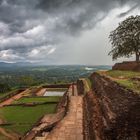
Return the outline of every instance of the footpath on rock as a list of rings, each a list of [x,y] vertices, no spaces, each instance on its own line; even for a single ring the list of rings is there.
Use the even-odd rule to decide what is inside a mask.
[[[83,101],[83,97],[81,96],[71,96],[70,99],[70,106],[69,111],[66,116],[56,127],[47,137],[47,140],[83,140],[83,107],[82,109]]]
[[[76,84],[69,87],[68,93],[69,99],[68,110],[64,118],[56,125],[52,131],[45,136],[43,137],[37,137],[34,139],[39,140],[83,140],[84,136],[83,135],[83,96],[79,96],[78,93]]]

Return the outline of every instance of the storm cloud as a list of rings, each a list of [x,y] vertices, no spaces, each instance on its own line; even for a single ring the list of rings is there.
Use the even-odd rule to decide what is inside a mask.
[[[99,26],[109,17],[111,11],[118,8],[123,9],[123,7],[129,7],[124,11],[118,11],[115,16],[120,19],[129,15],[133,11],[139,8],[140,4],[139,0],[105,0],[107,1],[99,0],[0,0],[0,61],[13,62],[21,62],[26,61],[39,63],[46,64],[73,64],[77,63],[82,64],[82,62],[86,64],[95,64],[95,62],[90,61],[89,55],[84,53],[86,49],[91,50],[97,53],[98,51],[103,49],[105,54],[105,48],[106,47],[102,48],[102,44],[97,43],[97,39],[100,43],[102,39],[100,34],[106,35],[104,28],[100,33],[101,26],[98,30],[94,31]],[[88,37],[84,35],[89,31],[93,31],[93,37],[95,40],[94,42],[88,43],[84,46],[80,43],[82,38],[82,41],[86,42],[87,38]],[[96,39],[94,36],[95,31],[98,35]],[[88,58],[83,61],[83,55]],[[108,57],[106,55],[106,61],[108,61]],[[101,60],[96,64],[101,64]],[[71,58],[71,54],[73,54],[73,58]],[[89,54],[91,51],[87,51]],[[104,45],[107,47],[108,44]]]

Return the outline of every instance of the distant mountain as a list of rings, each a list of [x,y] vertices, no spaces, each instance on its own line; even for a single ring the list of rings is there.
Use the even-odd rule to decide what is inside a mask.
[[[35,65],[33,63],[27,62],[16,62],[18,63],[13,63],[14,65],[19,66],[26,66]]]
[[[27,66],[31,66],[35,65],[35,64],[28,62],[22,62],[12,63],[0,62],[0,68],[5,67],[14,67],[14,66],[18,67]]]

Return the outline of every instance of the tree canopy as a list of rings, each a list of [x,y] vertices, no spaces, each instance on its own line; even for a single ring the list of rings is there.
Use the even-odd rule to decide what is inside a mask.
[[[4,83],[0,83],[0,93],[4,93],[5,92],[10,91],[10,88],[8,84]]]
[[[113,60],[114,60],[120,57],[129,57],[133,55],[134,53],[136,56],[136,61],[139,61],[140,59],[140,16],[138,15],[136,16],[131,16],[126,19],[120,23],[119,24],[119,25],[115,30],[111,32],[109,37],[112,45],[112,49],[109,53],[109,55],[112,55]]]

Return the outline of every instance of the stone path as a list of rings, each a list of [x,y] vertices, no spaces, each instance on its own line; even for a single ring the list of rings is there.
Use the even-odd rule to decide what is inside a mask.
[[[66,116],[52,131],[47,137],[46,140],[83,140],[83,106],[82,108],[83,104],[83,97],[81,96],[71,96],[70,99],[69,110]]]
[[[45,93],[47,89],[48,88],[43,88],[37,92],[36,95],[39,96],[43,96]]]
[[[75,85],[73,86],[74,92],[74,96],[78,96],[77,86]]]

